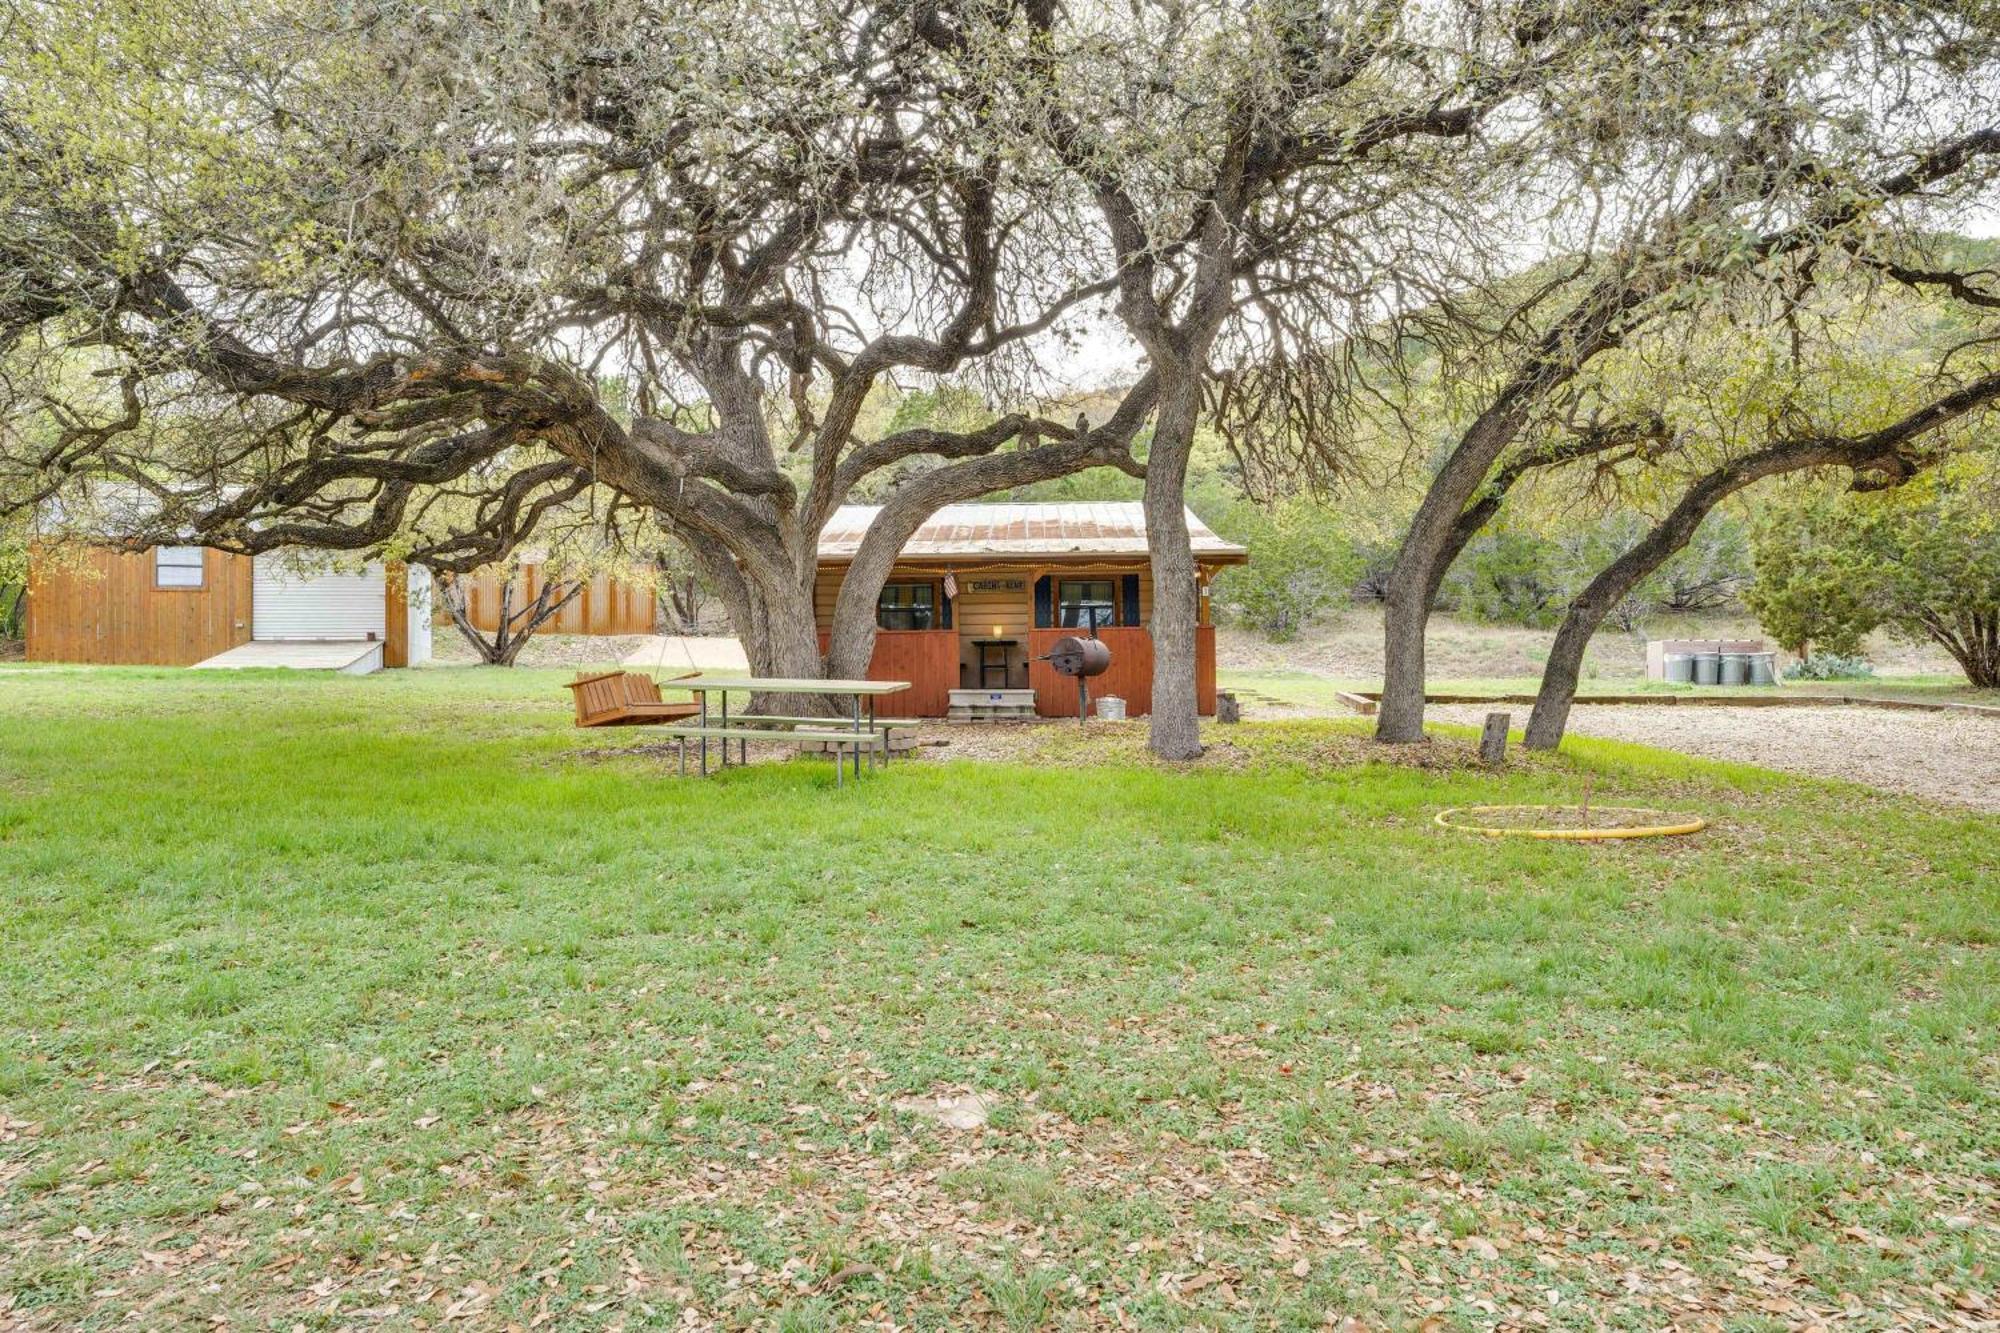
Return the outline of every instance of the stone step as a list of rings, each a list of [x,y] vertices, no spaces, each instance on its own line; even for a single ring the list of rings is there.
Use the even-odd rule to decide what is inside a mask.
[[[953,706],[948,710],[947,721],[957,723],[1032,719],[1037,716],[1032,704],[1024,705],[982,706]]]
[[[1030,688],[1018,689],[953,689],[948,692],[949,704],[953,708],[962,707],[986,708],[995,707],[1025,707],[1032,710],[1035,703],[1035,691]]]

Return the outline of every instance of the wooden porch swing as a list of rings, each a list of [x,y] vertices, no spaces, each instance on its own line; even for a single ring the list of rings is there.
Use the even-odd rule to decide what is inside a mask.
[[[661,697],[660,682],[645,674],[620,670],[580,676],[566,686],[573,692],[577,727],[621,726],[676,723],[699,715],[702,707],[695,701],[664,702]],[[699,677],[699,670],[665,678],[668,683]]]

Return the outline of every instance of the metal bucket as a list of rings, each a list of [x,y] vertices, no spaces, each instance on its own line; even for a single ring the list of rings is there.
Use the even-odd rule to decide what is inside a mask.
[[[1693,655],[1694,683],[1698,685],[1716,685],[1720,682],[1721,658],[1720,652],[1701,652]]]
[[[1721,655],[1720,684],[1726,686],[1746,686],[1750,680],[1750,660],[1751,654],[1742,652],[1728,652]]]
[[[1126,719],[1126,701],[1116,696],[1102,696],[1095,701],[1096,716],[1101,720],[1114,721],[1121,721]]]
[[[1667,683],[1684,684],[1693,683],[1693,658],[1691,654],[1681,653],[1669,653],[1664,656],[1664,678]]]
[[[1777,683],[1774,653],[1763,652],[1750,654],[1750,685],[1771,686]]]

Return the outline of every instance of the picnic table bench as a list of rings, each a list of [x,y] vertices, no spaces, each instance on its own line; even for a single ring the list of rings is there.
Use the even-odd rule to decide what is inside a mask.
[[[685,739],[698,739],[702,775],[708,772],[708,741],[720,740],[723,767],[729,764],[730,741],[737,741],[739,758],[746,761],[748,739],[796,740],[833,745],[838,785],[844,764],[843,749],[852,753],[856,777],[860,777],[862,748],[868,748],[872,764],[878,746],[886,765],[889,730],[905,721],[899,718],[888,727],[878,725],[873,714],[877,697],[909,689],[908,682],[835,679],[735,677],[704,675],[690,679],[686,686],[698,699],[699,723],[673,728],[669,734],[681,734],[685,769]],[[770,714],[738,714],[733,725],[727,701],[731,690],[767,695],[802,695],[850,699],[850,721],[846,726],[837,718]],[[710,692],[719,695],[720,723],[712,726],[708,698]],[[766,729],[787,725],[791,730]]]
[[[731,722],[760,724],[791,725],[801,727],[843,727],[847,725],[836,719],[822,716],[735,713],[731,715]],[[885,762],[888,754],[888,745],[895,732],[912,731],[921,727],[923,720],[916,718],[871,717],[864,721],[863,730],[878,732],[883,738]]]
[[[687,769],[687,741],[698,740],[705,747],[708,740],[718,740],[724,745],[725,759],[729,742],[738,741],[743,762],[747,762],[747,742],[751,739],[791,742],[811,742],[834,746],[836,764],[836,786],[843,784],[846,759],[843,750],[850,749],[854,752],[857,777],[860,771],[859,756],[864,746],[871,752],[871,766],[875,749],[882,748],[886,758],[887,730],[856,730],[836,728],[779,730],[744,725],[714,726],[697,724],[667,727],[664,734],[678,739],[680,773],[685,777]],[[812,719],[823,723],[829,719]]]

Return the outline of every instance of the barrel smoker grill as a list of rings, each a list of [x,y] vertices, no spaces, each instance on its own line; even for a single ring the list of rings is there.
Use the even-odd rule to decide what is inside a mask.
[[[1076,678],[1079,698],[1079,725],[1087,720],[1089,709],[1089,679],[1106,673],[1111,663],[1111,652],[1108,645],[1095,637],[1093,624],[1091,638],[1070,636],[1057,640],[1043,657],[1058,674]]]

